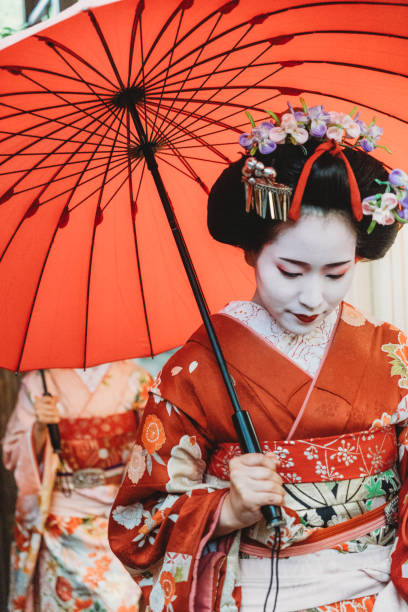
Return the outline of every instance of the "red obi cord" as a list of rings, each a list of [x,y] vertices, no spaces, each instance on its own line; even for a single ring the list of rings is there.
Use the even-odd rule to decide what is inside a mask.
[[[346,168],[350,190],[350,197],[353,214],[357,221],[361,221],[363,215],[360,191],[353,171],[339,144],[334,139],[323,143],[318,146],[312,156],[306,162],[301,173],[293,196],[289,213],[289,218],[294,221],[298,220],[300,213],[301,204],[304,192],[311,169],[316,159],[326,152],[328,152],[332,155],[341,159],[344,163]]]

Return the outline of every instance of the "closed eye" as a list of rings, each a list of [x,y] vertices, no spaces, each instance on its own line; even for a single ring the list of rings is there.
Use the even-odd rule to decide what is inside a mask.
[[[337,280],[341,278],[346,274],[344,273],[340,274],[329,274],[325,276],[333,280]]]
[[[278,266],[278,269],[283,276],[287,278],[295,278],[301,276],[301,273],[293,273],[289,272]]]

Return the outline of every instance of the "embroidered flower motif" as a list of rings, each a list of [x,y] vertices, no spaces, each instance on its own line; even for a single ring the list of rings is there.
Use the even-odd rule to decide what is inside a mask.
[[[112,516],[115,521],[129,530],[135,528],[141,521],[143,514],[143,508],[142,504],[137,502],[133,505],[123,506],[118,506],[112,511]]]
[[[169,481],[166,485],[167,491],[174,492],[189,491],[195,486],[202,484],[203,475],[206,468],[205,462],[203,461],[200,447],[197,442],[195,436],[191,436],[185,435],[180,438],[179,444],[172,448],[170,458],[167,464],[167,469],[169,476]]]
[[[174,578],[171,572],[167,571],[163,571],[160,576],[160,584],[163,590],[165,596],[165,600],[164,605],[167,606],[177,598],[175,594],[176,590],[176,586]]]
[[[381,415],[381,417],[374,420],[372,424],[370,429],[380,428],[391,424],[391,415],[385,412]]]
[[[304,452],[304,454],[308,460],[318,459],[318,453],[316,448],[312,446],[309,446]]]
[[[289,474],[285,474],[283,479],[285,483],[293,483],[293,484],[302,482],[302,478],[295,473],[287,473]]]
[[[363,326],[367,321],[376,327],[381,325],[383,323],[375,319],[375,318],[365,315],[347,303],[343,303],[341,318],[344,321],[348,324],[355,327],[359,327]]]
[[[356,309],[349,305],[345,303],[343,305],[341,317],[343,321],[347,323],[352,326],[359,327],[364,325],[366,321],[365,316]]]
[[[281,468],[288,469],[294,466],[294,462],[292,458],[290,457],[289,453],[289,449],[285,448],[280,447],[282,446],[278,446],[274,449],[273,454],[279,459]]]
[[[144,447],[151,456],[153,454],[162,447],[165,442],[166,438],[163,425],[160,419],[154,414],[151,414],[146,417],[144,424],[141,438],[143,443]]]
[[[381,347],[383,351],[387,353],[391,359],[391,376],[396,375],[400,377],[398,384],[401,388],[408,388],[408,345],[407,338],[403,332],[399,332],[398,339],[399,344],[386,344]]]
[[[136,444],[133,449],[130,457],[128,466],[127,471],[127,475],[133,484],[137,484],[142,477],[145,471],[146,467],[146,463],[145,458],[143,454],[143,450],[141,446]]]
[[[72,597],[72,587],[68,580],[59,575],[56,581],[55,589],[57,596],[63,601],[69,601]]]
[[[370,461],[373,473],[379,471],[385,465],[384,456],[384,450],[376,446],[375,450],[372,452],[371,447],[367,453],[367,457]]]
[[[351,464],[356,461],[356,455],[354,446],[351,446],[350,442],[346,443],[343,439],[341,442],[341,446],[338,447],[337,452],[330,456],[331,459],[337,457],[338,462],[344,462],[346,466]]]

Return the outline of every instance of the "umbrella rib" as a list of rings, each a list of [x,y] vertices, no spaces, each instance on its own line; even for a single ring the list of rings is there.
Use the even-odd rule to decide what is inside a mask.
[[[127,88],[131,87],[130,86],[130,81],[131,77],[133,60],[133,56],[138,26],[139,26],[141,30],[141,19],[142,13],[144,9],[144,0],[139,0],[139,1],[136,7],[133,20],[129,49],[128,69]]]
[[[58,138],[52,137],[64,128],[73,128],[79,132],[86,131],[82,128],[74,127],[76,123],[84,119],[84,118],[81,114],[77,119],[69,123],[65,123],[60,120],[61,116],[58,119],[54,118],[52,120],[48,119],[42,122],[23,129],[18,132],[9,132],[4,130],[0,130],[0,133],[7,134],[9,135],[0,141],[2,144],[16,136],[22,136],[36,139],[36,141],[25,146],[17,152],[9,155],[12,157],[19,154],[26,149],[41,141],[46,139],[66,142],[66,138]],[[29,134],[26,132],[29,130],[36,129],[45,126],[47,126],[51,123],[63,124],[60,127],[41,136]],[[62,118],[67,119],[79,113],[76,111],[62,116]],[[34,115],[33,111],[28,111],[27,114]],[[70,142],[74,142],[76,141],[70,138]],[[42,120],[43,116],[39,115]],[[99,108],[99,104],[95,108]],[[18,107],[11,107],[15,109]]]
[[[159,41],[170,25],[176,16],[179,11],[182,10],[183,0],[169,17],[157,35],[150,48],[145,58],[144,64],[140,68],[132,83],[132,86],[135,86],[150,57],[157,45]],[[148,76],[151,72],[156,66],[155,64],[149,71],[146,76]],[[165,54],[168,55],[168,53]]]
[[[138,241],[136,227],[136,207],[144,175],[146,165],[146,161],[144,158],[138,187],[135,200],[133,193],[132,172],[130,155],[128,157],[128,171],[126,179],[128,182],[129,191],[130,209],[131,222],[132,226],[132,231],[138,275],[139,285],[141,293],[144,318],[151,356],[153,357],[153,348],[148,314],[142,274]],[[128,134],[130,134],[130,123],[129,110],[127,113],[127,120]],[[135,214],[132,213],[134,209]],[[140,162],[141,158],[137,161]]]
[[[72,178],[77,176],[82,173],[79,171],[59,178],[54,181],[54,183]],[[42,206],[43,205],[51,201],[70,190],[70,188],[42,202]],[[98,178],[104,174],[104,171],[96,174],[82,183],[82,185]],[[13,195],[19,195],[26,192],[32,191],[32,187],[28,187],[20,190],[13,193]],[[115,169],[125,163],[125,160],[122,160],[114,166],[111,166]],[[50,186],[48,180],[44,183],[38,184],[37,187]],[[98,166],[95,166],[92,170],[105,167],[106,161]]]
[[[198,157],[190,155],[184,155],[183,157],[186,159],[192,159],[190,160],[200,161],[219,164],[222,165],[226,165],[224,164],[228,162],[212,159],[207,159],[202,157]],[[165,150],[160,150],[159,156],[160,155],[161,156],[166,155],[170,157],[174,157],[174,153],[163,151]],[[229,144],[235,144],[237,143],[233,142]],[[201,145],[196,145],[199,146]]]
[[[198,136],[193,132],[188,131],[188,129],[184,127],[180,126],[180,129],[194,139],[201,143],[201,145],[209,149],[216,155],[222,158],[225,162],[229,163],[230,160],[221,152],[217,150],[210,144],[205,141],[202,137]],[[173,141],[168,138],[165,132],[160,133],[164,138],[165,142],[170,146],[173,146]],[[171,119],[168,119],[168,123],[171,124],[175,123],[175,121]],[[156,109],[155,116],[160,116],[160,112]]]
[[[81,112],[86,116],[89,116],[88,112],[82,108],[78,108],[77,104],[71,101],[71,103],[58,93],[49,89],[39,82],[36,81],[25,75],[24,74],[25,78],[26,78],[30,80],[37,85],[41,87],[46,91],[51,94],[61,99],[68,104],[69,104]],[[103,121],[100,125],[104,125]],[[91,117],[93,117],[95,121],[95,119],[92,114]]]
[[[198,115],[194,112],[190,112],[185,110],[181,111],[180,109],[180,114],[190,117],[194,117],[195,119],[200,120],[209,124],[208,126],[212,126],[216,125],[220,126],[224,130],[230,130],[238,132],[240,131],[235,127],[237,126],[232,126],[228,124],[223,123],[221,120],[217,119],[217,120],[213,119],[211,120],[207,119],[207,117],[202,115]],[[163,132],[164,138],[169,139],[165,132]],[[168,108],[162,104],[162,108]],[[154,108],[153,106],[152,104],[152,108]]]
[[[143,179],[146,166],[146,161],[144,158],[140,178],[135,200],[133,198],[133,188],[130,157],[128,155],[128,174],[127,178],[129,186],[129,194],[131,206],[132,230],[135,249],[136,262],[138,271],[139,284],[141,292],[144,317],[151,355],[153,358],[153,348],[148,314],[142,275],[138,242],[136,228],[136,208],[135,213],[133,217],[133,206],[136,207]],[[127,119],[128,135],[130,135],[130,121],[129,110],[127,113]]]
[[[83,183],[81,183],[81,180],[87,170],[88,166],[94,158],[99,146],[101,145],[102,139],[105,137],[101,135],[101,138],[99,143],[89,159],[87,161],[74,186],[68,190],[66,190],[58,195],[57,197],[65,193],[70,192],[70,195],[67,204],[68,205],[72,199],[75,192],[79,185],[83,185],[96,177],[92,177],[91,179],[87,180]],[[98,191],[97,189],[87,196],[81,201],[77,204],[72,207],[69,212],[71,212],[90,197],[92,195]],[[121,164],[116,164],[115,169],[120,165]],[[117,174],[113,177],[116,178]],[[47,203],[49,200],[43,203]]]
[[[86,164],[81,173],[79,173],[79,177],[74,186],[67,189],[53,197],[41,203],[40,206],[42,206],[56,198],[66,193],[70,193],[67,201],[65,204],[64,210],[67,208],[72,198],[75,191],[80,184],[81,178],[83,177],[97,150],[96,148],[94,152],[91,156],[87,161]],[[26,215],[31,206],[30,205],[21,219],[0,256],[0,264],[8,249],[15,237],[22,224],[26,218]],[[70,212],[89,197],[94,194],[90,194],[81,202],[77,205],[72,208]],[[98,190],[96,190],[92,193],[94,193]],[[103,136],[101,136],[102,141]],[[91,179],[92,181],[94,177]]]
[[[99,190],[99,195],[95,212],[95,216],[91,244],[88,272],[86,303],[85,335],[84,340],[84,357],[83,366],[85,370],[87,366],[88,339],[89,321],[90,289],[92,269],[93,258],[95,242],[96,230],[98,224],[97,221],[98,215],[101,210],[101,203],[107,179],[110,163],[110,159],[106,165],[105,171],[103,175],[101,186]],[[117,129],[115,138],[119,136],[119,132]]]
[[[62,180],[66,180],[66,179],[74,177],[81,174],[81,172],[75,172],[71,174],[58,179],[55,182]],[[55,196],[52,197],[42,203],[43,204],[47,203],[69,191],[70,189],[61,192]],[[18,195],[25,192],[33,190],[29,187],[14,193],[13,195]],[[88,182],[97,178],[103,174],[102,172],[84,182]],[[100,140],[98,145],[96,145],[95,152],[96,152],[104,136],[101,135]],[[49,183],[47,180],[46,183],[40,184],[36,187],[41,187],[45,185],[49,187]],[[112,126],[105,126],[107,132]],[[94,170],[100,167],[104,167],[104,164],[92,169]],[[95,135],[97,127],[94,132],[90,135]],[[119,165],[121,164],[116,164],[115,169]],[[112,124],[114,120],[112,117]],[[90,162],[92,158],[88,161]],[[89,164],[88,162],[86,168]],[[113,152],[113,145],[112,150]]]
[[[218,87],[211,95],[208,99],[210,102],[221,90],[225,88],[249,67],[251,66],[253,62],[257,60],[269,50],[269,46],[264,49],[258,53],[258,55],[249,62],[248,66],[241,68],[239,72],[232,77],[223,87]],[[214,107],[206,113],[207,117],[213,113],[221,106],[224,104],[220,102],[218,107]],[[230,102],[237,97],[245,93],[246,91],[237,93],[226,101]],[[278,72],[281,69],[277,69],[265,78],[269,78]],[[197,108],[193,111],[196,113],[205,105],[199,104]],[[190,120],[190,123],[186,123],[188,124],[183,127],[189,128],[195,122]],[[196,94],[196,92],[193,92],[190,98],[190,102]],[[187,116],[181,123],[189,121],[188,120]],[[205,84],[210,77],[203,83]],[[216,73],[219,66],[215,70]],[[256,82],[255,86],[258,84]]]
[[[219,108],[224,106],[225,102],[230,103],[237,98],[245,93],[250,89],[253,89],[259,86],[259,84],[272,76],[276,75],[280,71],[282,70],[282,66],[273,72],[260,79],[255,83],[249,87],[233,95],[224,102],[218,104],[218,106],[214,106],[213,109],[209,110],[206,114],[207,118],[215,111]],[[197,128],[197,132],[201,131],[209,127],[209,122],[207,124]],[[175,140],[179,143],[182,142],[186,142],[186,139],[182,140],[181,135]],[[201,135],[207,137],[215,132],[207,132]],[[212,100],[213,96],[208,97],[208,101]],[[229,87],[227,84],[225,88]],[[196,113],[198,109],[195,110]],[[202,105],[199,108],[200,108],[204,105]]]
[[[198,23],[194,26],[179,39],[177,46],[180,45],[192,35],[196,33],[199,29],[209,21],[218,13],[224,14],[229,11],[224,11],[222,10],[233,3],[228,1],[226,4],[219,7],[211,13],[204,18]],[[164,61],[171,51],[172,50],[168,50],[150,69],[146,76],[149,77],[154,70]],[[232,29],[237,29],[248,24],[245,22],[241,24]],[[164,69],[155,76],[152,78],[155,78],[163,73]],[[140,70],[139,73],[134,81],[133,85],[136,83],[136,79],[140,77]],[[164,29],[163,31],[159,33],[159,37],[164,33]],[[198,49],[196,48],[190,53],[193,53]],[[156,40],[154,46],[156,46],[158,40]],[[238,4],[237,0],[234,1]],[[207,42],[213,42],[211,40]],[[175,15],[174,13],[173,19]]]
[[[81,83],[81,80],[63,73],[53,71],[49,69],[36,67],[36,66],[7,65],[6,65],[0,66],[0,69],[4,70],[10,73],[15,75],[24,76],[23,71],[35,72],[40,73],[44,75],[49,75],[58,77],[79,83]],[[112,89],[110,89],[101,85],[97,85],[95,82],[91,84],[102,89],[106,90],[107,93],[112,93]],[[0,95],[5,96],[13,95],[13,91],[12,93],[6,93]],[[71,90],[66,93],[83,93],[81,92],[72,92]],[[18,92],[19,96],[20,95],[25,92]]]
[[[65,142],[66,141],[62,141],[52,150],[47,153],[30,168],[27,171],[21,170],[14,171],[18,173],[25,172],[14,184],[12,188],[14,193],[17,193],[13,190],[15,190],[16,186],[20,183],[32,172],[36,170],[42,170],[45,168],[40,166],[41,163],[56,153],[57,153],[60,148],[64,146]],[[47,187],[53,182],[59,172],[65,167],[65,162],[63,167],[61,164],[56,165],[61,169],[51,178],[47,180],[43,185],[45,185],[45,189],[41,191],[39,197],[40,197]],[[83,144],[85,144],[92,134],[90,134],[84,142],[83,140]],[[81,147],[81,143],[78,148],[79,150]],[[89,125],[93,122],[89,122],[88,126]],[[73,153],[72,157],[76,153]],[[82,163],[81,161],[76,163]],[[36,186],[42,186],[41,184]],[[3,174],[8,174],[7,172]]]
[[[52,246],[53,246],[58,229],[60,221],[59,219],[54,230],[47,250],[36,286],[28,317],[25,328],[24,335],[17,366],[17,371],[19,373],[27,341],[29,330],[36,301],[45,269],[46,265],[48,261]]]
[[[184,14],[184,8],[180,13],[179,22],[177,27],[175,36],[168,62],[166,75],[164,79],[163,84],[161,89],[160,98],[158,105],[158,109],[160,108],[161,102],[166,85],[168,73],[170,68],[175,48],[180,30],[182,21]],[[151,135],[150,139],[153,140],[154,138],[154,131],[156,124],[157,118],[157,114],[154,114],[154,120],[153,125],[151,131]],[[158,127],[158,132],[160,129]]]
[[[166,159],[162,158],[160,153],[156,153],[156,159],[160,159],[163,162],[168,165],[190,179],[196,182],[196,179],[191,174],[184,170],[183,170],[170,162]],[[208,193],[208,189],[204,191],[206,191],[207,195]]]
[[[106,108],[109,112],[114,114],[122,126],[123,126],[122,118],[118,115],[120,115],[119,111],[114,107],[108,105],[105,101],[94,88],[93,85],[89,84],[74,67],[70,64],[66,58],[61,55],[59,51],[55,50],[55,51],[61,59],[78,77],[84,85],[90,89],[92,95],[96,96],[99,100]],[[104,47],[105,46],[104,39],[103,40]],[[99,29],[98,32],[99,35]],[[123,118],[123,112],[122,115]]]
[[[110,64],[114,72],[117,79],[118,84],[123,90],[124,84],[121,77],[108,44],[105,38],[101,28],[97,19],[95,15],[92,10],[88,10],[88,15],[96,32],[98,35]]]
[[[101,72],[81,56],[75,52],[70,48],[63,44],[50,38],[43,36],[38,36],[38,38],[54,49],[58,48],[67,53],[76,59],[87,67],[94,72],[110,85],[115,90],[115,85],[106,75]],[[99,87],[104,88],[110,91],[109,88],[99,85]]]
[[[115,170],[119,167],[122,167],[117,173],[112,175],[109,179],[106,180],[105,185],[109,184],[113,180],[117,177],[124,172],[123,166],[125,162],[123,161],[122,163],[111,166],[111,171]],[[90,193],[72,207],[69,212],[71,212],[77,208],[82,204],[89,198],[100,190],[100,188],[96,188]],[[88,179],[81,183],[81,186],[84,185],[94,179],[99,177],[104,173],[99,173],[99,174],[91,178],[93,179]],[[69,190],[65,190],[62,194],[67,192]]]
[[[76,164],[82,164],[87,160],[81,159],[76,160],[66,161],[60,163],[51,164],[38,167],[33,167],[16,170],[12,170],[8,171],[0,172],[0,176],[6,176],[26,172],[28,173],[37,170],[42,170],[55,168],[60,167],[62,163],[64,167]],[[57,154],[62,155],[68,155],[70,160],[74,155],[84,155],[88,156],[92,151],[62,151]],[[112,157],[116,159],[119,158],[124,158],[127,154],[124,152],[116,152]],[[109,158],[108,154],[106,154],[101,157],[94,158],[95,161],[103,161]],[[39,155],[33,153],[31,154],[25,154],[28,155]],[[47,155],[51,155],[54,153],[52,152]]]
[[[14,135],[24,135],[25,130],[34,129],[50,123],[50,121],[53,123],[61,124],[63,128],[68,128],[72,127],[72,123],[65,123],[60,120],[60,118],[53,118],[51,119],[36,112],[36,109],[31,109],[26,111],[26,114],[32,116],[41,118],[46,120],[42,123],[38,124],[25,129]],[[75,122],[79,121],[89,115],[89,113],[83,113],[83,109],[77,108],[76,112],[68,113],[67,115],[63,115],[64,120],[70,116],[78,113],[82,114]],[[11,105],[5,105],[9,108],[16,110],[21,111],[19,108]],[[101,108],[102,105],[95,105],[95,109]],[[74,128],[80,131],[87,131],[80,128]],[[41,138],[43,139],[49,137],[46,135]],[[108,136],[108,140],[114,140]],[[69,103],[67,106],[71,106]],[[101,125],[107,125],[102,123]],[[54,132],[50,132],[51,135]]]
[[[143,82],[144,84],[145,80],[145,65],[146,61],[144,55],[143,33],[142,24],[142,14],[140,14],[139,29],[139,41],[140,45],[141,63],[141,67],[139,71],[139,74],[141,69]],[[144,132],[147,133],[147,119],[146,96],[144,91],[143,100],[144,122]]]
[[[222,14],[220,13],[210,32],[207,37],[207,40],[199,51],[198,55],[194,61],[191,65],[185,77],[181,82],[182,83],[179,91],[181,91],[189,78],[196,64],[200,57],[203,52],[206,45],[210,39],[221,20]],[[178,97],[177,93],[172,103],[168,109],[159,127],[160,131],[165,121],[172,109]],[[184,103],[183,107],[177,111],[176,116],[185,109],[187,103]]]
[[[111,203],[118,192],[127,181],[128,180],[128,176],[126,175],[114,192],[107,201],[103,207],[101,207],[102,212],[104,212],[109,205]],[[141,161],[138,159],[134,160],[131,162],[135,162],[135,166],[136,168],[137,164]],[[115,179],[120,173],[120,172],[115,175]],[[108,184],[108,183],[109,182],[105,183]]]
[[[323,92],[316,90],[312,90],[305,88],[296,88],[281,86],[276,86],[272,89],[279,91],[279,95],[285,94],[288,95],[298,95],[303,92],[312,94],[325,95],[332,98],[337,99],[361,106],[398,120],[404,123],[408,123],[408,121],[401,118],[393,114],[369,105],[350,99],[338,96],[334,94],[324,94]],[[257,109],[257,107],[252,106],[250,107],[236,103],[225,103],[222,105],[239,108],[245,111],[251,109]],[[273,87],[265,86],[260,86],[259,89],[271,90]],[[242,86],[242,89],[247,89],[252,86]],[[203,98],[202,102],[207,102]],[[209,104],[214,104],[214,102],[210,102]],[[236,89],[235,87],[230,89]]]

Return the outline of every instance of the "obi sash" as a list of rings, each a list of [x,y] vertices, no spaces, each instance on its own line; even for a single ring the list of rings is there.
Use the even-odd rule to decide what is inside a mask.
[[[120,414],[116,414],[105,417],[97,417],[66,419],[61,419],[58,425],[60,430],[62,454],[64,459],[73,471],[89,468],[99,468],[105,470],[110,468],[124,465],[134,442],[137,425],[137,417],[133,411],[128,411]]]
[[[286,492],[284,509],[287,515],[295,518],[295,523],[286,534],[287,549],[282,551],[281,556],[291,556],[337,546],[352,539],[356,541],[372,531],[375,536],[356,543],[356,551],[367,543],[388,545],[396,535],[394,526],[398,495],[401,484],[396,466],[398,449],[395,429],[392,425],[380,428],[359,432],[326,437],[287,441],[263,441],[260,446],[264,452],[274,452],[280,461],[278,471],[282,478]],[[271,535],[263,521],[243,531],[241,550],[251,556],[270,556]],[[211,457],[208,470],[209,483],[214,476],[224,481],[229,481],[229,461],[233,456],[241,454],[239,443],[221,443]]]

